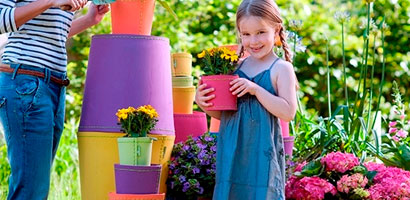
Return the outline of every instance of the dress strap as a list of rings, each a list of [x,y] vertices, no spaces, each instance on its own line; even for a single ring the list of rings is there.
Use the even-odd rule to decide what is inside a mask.
[[[235,69],[235,73],[240,69],[245,61],[246,60],[249,58],[245,58],[240,64],[236,70]]]
[[[269,71],[272,69],[275,64],[280,58],[278,56],[278,59],[277,57],[269,68]]]

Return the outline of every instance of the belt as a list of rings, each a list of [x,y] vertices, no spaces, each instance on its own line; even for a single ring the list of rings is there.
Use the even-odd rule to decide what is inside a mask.
[[[45,74],[42,72],[30,70],[24,69],[18,69],[17,72],[17,74],[21,74],[30,75],[42,78],[45,78]],[[69,79],[64,79],[64,80],[51,75],[49,80],[61,86],[68,86],[70,83]],[[0,66],[0,72],[2,72],[13,73],[15,69],[12,68],[8,65],[3,64],[1,65]]]

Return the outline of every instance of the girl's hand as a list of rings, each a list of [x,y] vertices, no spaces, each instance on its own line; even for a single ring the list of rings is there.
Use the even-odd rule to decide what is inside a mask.
[[[243,78],[238,78],[230,82],[231,87],[230,90],[231,91],[233,95],[237,95],[237,97],[240,97],[248,93],[252,95],[255,95],[257,90],[260,88],[258,85],[251,81],[247,79]]]
[[[212,106],[212,103],[208,103],[206,102],[212,99],[216,97],[215,96],[214,94],[210,95],[206,95],[208,94],[213,91],[214,91],[214,88],[211,88],[205,89],[207,85],[205,84],[201,84],[197,89],[195,97],[195,102],[201,107],[207,107]]]
[[[86,15],[86,17],[92,21],[91,23],[94,25],[99,23],[103,18],[106,13],[109,12],[110,9],[108,4],[104,5],[96,5],[93,3],[91,3],[88,9],[88,11]]]
[[[66,10],[72,12],[76,11],[82,8],[86,5],[88,1],[86,0],[53,0],[51,1],[52,5],[51,7],[59,7],[63,10]]]

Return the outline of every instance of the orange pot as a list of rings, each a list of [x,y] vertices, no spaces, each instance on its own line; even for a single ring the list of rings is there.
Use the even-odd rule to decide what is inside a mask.
[[[192,114],[193,110],[193,105],[195,94],[195,88],[196,87],[192,86],[191,87],[187,87],[173,88],[173,107],[174,113],[181,114]]]
[[[173,53],[171,56],[171,68],[172,76],[191,76],[192,70],[192,55],[188,53]]]
[[[209,127],[209,132],[214,133],[218,133],[219,131],[220,124],[220,120],[219,120],[215,118],[211,117],[210,128]]]
[[[160,194],[118,194],[114,192],[110,192],[112,193],[109,193],[109,200],[163,200],[165,199],[165,195],[164,193]]]
[[[147,35],[151,35],[151,31],[154,12],[155,4],[155,0],[116,0],[116,2],[111,4],[112,33],[117,34],[126,34]]]

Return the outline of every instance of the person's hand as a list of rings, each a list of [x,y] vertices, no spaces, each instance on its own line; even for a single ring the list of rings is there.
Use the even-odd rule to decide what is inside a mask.
[[[82,8],[86,5],[88,1],[86,0],[51,0],[51,7],[58,7],[62,9],[62,10],[66,10],[72,12],[76,11]]]
[[[243,78],[238,78],[230,82],[231,87],[230,90],[231,91],[233,95],[237,95],[237,97],[240,97],[248,93],[252,95],[255,95],[257,90],[260,88],[258,85],[251,81],[247,79]]]
[[[206,102],[212,99],[216,97],[215,96],[214,94],[210,95],[208,95],[209,93],[214,91],[214,88],[210,88],[206,89],[207,84],[201,84],[197,89],[195,97],[195,101],[199,106],[203,108],[206,107],[212,106],[212,103],[208,103]]]
[[[92,20],[92,24],[98,24],[103,18],[106,13],[109,12],[110,8],[108,4],[104,5],[96,5],[93,3],[92,2],[89,6],[88,11],[86,15],[88,19]]]

